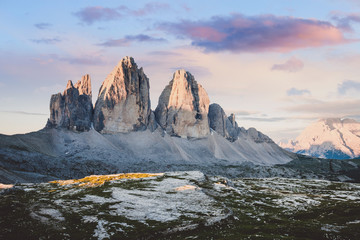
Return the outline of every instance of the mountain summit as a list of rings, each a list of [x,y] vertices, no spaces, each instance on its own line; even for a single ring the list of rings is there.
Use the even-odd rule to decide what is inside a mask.
[[[280,144],[280,146],[290,151],[316,157],[336,159],[346,159],[358,157],[360,156],[360,122],[350,119],[329,118],[327,119],[321,119],[307,127],[293,142],[293,140],[285,144]]]

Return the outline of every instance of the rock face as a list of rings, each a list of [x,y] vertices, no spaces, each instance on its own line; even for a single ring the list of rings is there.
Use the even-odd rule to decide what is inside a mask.
[[[231,141],[235,141],[237,139],[239,130],[237,122],[235,120],[235,116],[236,115],[232,114],[228,117],[226,115],[224,111],[221,106],[215,103],[209,106],[209,113],[208,115],[209,119],[210,127],[219,134],[224,137]]]
[[[67,128],[72,130],[81,131],[89,130],[91,128],[93,113],[91,86],[91,80],[89,75],[85,75],[74,86],[71,80],[68,81],[66,88],[63,94],[59,93],[51,96],[50,105],[50,117],[48,120],[47,127],[60,127]]]
[[[96,130],[102,133],[124,132],[128,132],[136,130],[144,130],[147,128],[151,111],[150,108],[149,85],[149,80],[141,67],[139,70],[133,58],[125,56],[107,77],[101,86],[95,107],[94,116],[94,126]]]
[[[159,98],[158,105],[155,111],[155,117],[160,126],[169,134],[175,136],[186,137],[201,138],[207,136],[210,132],[208,120],[209,99],[207,94],[203,87],[195,81],[194,77],[188,72],[182,69],[175,72],[168,86],[165,87]]]

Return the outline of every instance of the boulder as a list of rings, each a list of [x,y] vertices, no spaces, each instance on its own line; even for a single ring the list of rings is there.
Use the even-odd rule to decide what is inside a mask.
[[[47,127],[52,127],[56,128],[58,127],[67,128],[71,130],[82,131],[89,130],[92,124],[93,110],[92,102],[91,95],[92,97],[91,88],[91,80],[89,75],[85,75],[74,86],[71,80],[68,81],[66,88],[62,95],[60,92],[51,96],[50,105],[50,117],[48,120]]]
[[[108,76],[103,83],[100,89],[94,112],[94,126],[97,131],[103,133],[126,132],[140,130],[144,130],[147,128],[151,111],[150,108],[149,85],[149,80],[141,67],[140,70],[132,57],[124,57]]]
[[[157,107],[155,111],[155,117],[160,126],[169,134],[173,136],[196,138],[201,138],[207,136],[210,132],[208,120],[209,99],[207,93],[201,85],[197,83],[193,76],[188,72],[182,69],[183,70],[178,70],[174,73],[173,78],[160,95]]]

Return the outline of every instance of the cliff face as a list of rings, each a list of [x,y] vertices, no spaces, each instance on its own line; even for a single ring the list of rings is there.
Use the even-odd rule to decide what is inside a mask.
[[[163,91],[159,99],[158,105],[155,111],[155,116],[158,123],[168,134],[176,136],[185,137],[201,138],[207,136],[210,132],[208,121],[209,98],[206,92],[201,85],[197,83],[192,75],[184,70],[178,70],[174,73],[173,78]]]
[[[51,127],[55,128],[59,127],[66,128],[71,130],[82,131],[89,130],[91,127],[93,116],[93,110],[91,96],[91,80],[89,75],[85,75],[74,86],[71,80],[68,81],[66,88],[62,95],[60,92],[51,96],[50,105],[50,117],[48,120],[47,127]]]
[[[222,136],[226,138],[230,141],[236,141],[238,137],[240,130],[236,121],[235,120],[235,116],[236,115],[232,114],[228,117],[226,115],[222,107],[215,103],[209,106],[209,114],[208,114],[210,126],[212,129]]]
[[[127,132],[137,130],[143,130],[147,128],[151,111],[150,109],[149,86],[149,80],[141,67],[139,70],[133,58],[129,57],[124,57],[108,76],[101,86],[95,107],[94,116],[94,126],[96,130],[103,133],[120,132]]]

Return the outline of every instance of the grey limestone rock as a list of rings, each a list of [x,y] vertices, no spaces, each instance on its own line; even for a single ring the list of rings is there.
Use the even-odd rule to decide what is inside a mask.
[[[78,131],[86,131],[91,128],[93,113],[93,109],[91,95],[91,80],[89,75],[85,75],[74,86],[71,80],[68,81],[66,88],[62,95],[60,92],[51,96],[50,105],[50,117],[48,120],[47,127],[51,127],[55,128],[60,127]]]
[[[214,103],[209,106],[209,111],[208,115],[210,127],[211,128],[219,134],[224,137],[228,137],[228,134],[226,129],[226,125],[227,117],[224,111],[220,105],[215,103]]]
[[[232,114],[228,117],[226,115],[224,111],[221,106],[215,103],[209,106],[209,115],[208,113],[210,127],[219,134],[224,137],[231,141],[235,141],[238,137],[238,125],[235,120],[235,116],[236,115]]]
[[[97,131],[102,133],[125,132],[140,130],[145,130],[148,126],[150,114],[149,80],[141,67],[140,70],[132,57],[124,57],[108,76],[103,83],[100,89],[94,112],[94,127]]]
[[[156,121],[154,112],[152,110],[149,117],[148,128],[151,132],[153,132],[157,129],[158,125]]]
[[[155,116],[158,123],[168,134],[185,138],[187,137],[194,138],[201,138],[207,136],[210,132],[208,120],[209,99],[207,93],[201,85],[197,83],[193,76],[188,72],[182,69],[175,72],[168,86],[165,87],[159,98],[158,105],[155,111]]]

